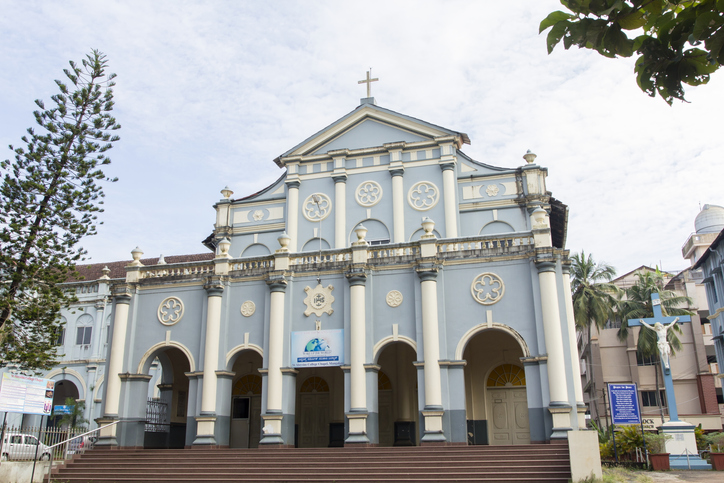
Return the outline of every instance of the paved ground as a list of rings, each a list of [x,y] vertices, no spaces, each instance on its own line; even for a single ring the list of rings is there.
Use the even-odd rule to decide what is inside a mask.
[[[720,483],[724,482],[724,472],[714,471],[700,471],[682,470],[654,472],[655,471],[637,471],[614,469],[607,469],[605,470],[609,477],[608,481],[627,483],[665,483],[688,482],[705,482]]]

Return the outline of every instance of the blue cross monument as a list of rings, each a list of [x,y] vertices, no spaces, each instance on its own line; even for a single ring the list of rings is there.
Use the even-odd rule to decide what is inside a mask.
[[[679,420],[672,377],[670,367],[671,348],[667,339],[668,330],[678,322],[691,322],[691,316],[662,316],[661,301],[658,293],[653,293],[651,297],[654,317],[642,319],[628,319],[629,327],[641,326],[647,330],[653,330],[657,335],[657,342],[664,381],[666,397],[669,411],[669,421],[660,427],[660,431],[672,437],[666,443],[666,451],[670,453],[670,467],[677,469],[710,469],[710,465],[700,458],[697,449],[694,430],[695,426]]]

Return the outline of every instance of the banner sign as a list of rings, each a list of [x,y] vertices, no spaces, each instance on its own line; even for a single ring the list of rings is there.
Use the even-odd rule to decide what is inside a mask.
[[[341,366],[344,362],[344,329],[336,330],[300,331],[291,332],[291,363],[292,367],[308,367]]]
[[[54,381],[36,377],[17,374],[3,373],[0,382],[0,411],[28,414],[47,415],[51,414],[54,391]]]
[[[621,425],[634,424],[639,424],[641,423],[636,384],[608,384],[608,390],[613,424]]]
[[[55,405],[53,408],[53,413],[54,415],[65,414],[72,414],[72,412],[74,408],[74,406],[64,405]]]

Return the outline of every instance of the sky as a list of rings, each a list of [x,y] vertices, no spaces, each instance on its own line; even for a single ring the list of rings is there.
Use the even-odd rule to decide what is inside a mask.
[[[358,83],[372,67],[372,94],[382,107],[468,134],[472,142],[462,150],[477,161],[508,168],[519,167],[528,148],[538,155],[536,163],[548,169],[547,189],[569,207],[567,249],[592,253],[596,261],[610,263],[621,275],[644,264],[674,271],[688,267],[680,249],[694,229],[694,219],[704,204],[724,205],[724,141],[721,118],[724,96],[724,73],[715,73],[708,85],[686,89],[687,103],[666,104],[661,98],[650,98],[636,86],[632,59],[607,59],[592,51],[558,47],[548,56],[545,35],[537,33],[540,21],[562,5],[554,0],[492,2],[447,0],[337,2],[333,1],[31,1],[0,1],[0,160],[13,158],[8,144],[22,145],[21,137],[34,123],[35,98],[49,101],[70,60],[79,61],[94,48],[106,53],[110,72],[117,73],[114,115],[122,126],[105,173],[119,182],[102,184],[106,199],[97,235],[82,240],[90,264],[130,259],[130,252],[138,245],[148,257],[206,252],[201,241],[212,232],[220,190],[228,185],[237,199],[266,187],[283,174],[272,159],[357,107],[367,91]]]

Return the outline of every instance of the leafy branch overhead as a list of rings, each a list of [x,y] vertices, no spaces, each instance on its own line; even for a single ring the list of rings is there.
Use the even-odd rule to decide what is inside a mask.
[[[26,147],[9,147],[15,153],[14,159],[0,162],[0,318],[0,358],[5,362],[13,361],[27,368],[48,368],[52,365],[55,352],[54,341],[62,328],[60,324],[60,308],[74,301],[74,295],[65,291],[60,285],[74,273],[75,263],[82,259],[85,252],[78,244],[83,237],[96,233],[97,214],[101,212],[104,194],[97,181],[116,181],[106,177],[101,168],[111,162],[106,153],[119,138],[114,132],[121,127],[110,113],[114,105],[113,98],[114,74],[106,75],[107,60],[104,54],[94,49],[80,64],[70,62],[70,69],[65,69],[66,82],[55,80],[60,92],[51,97],[55,107],[47,108],[42,100],[35,101],[39,109],[34,114],[38,129],[29,128],[22,140]]]
[[[547,44],[549,55],[561,41],[565,49],[575,46],[594,50],[606,57],[630,57],[635,53],[639,55],[635,65],[638,86],[652,98],[658,93],[669,105],[676,99],[685,101],[683,84],[694,86],[707,83],[711,74],[717,70],[724,61],[724,0],[681,0],[677,1],[655,0],[560,0],[570,12],[554,11],[540,23],[539,33],[548,29]]]

